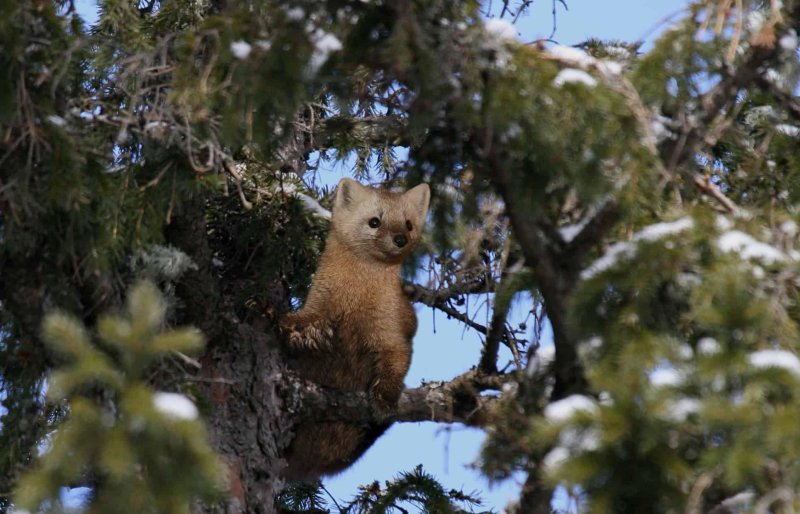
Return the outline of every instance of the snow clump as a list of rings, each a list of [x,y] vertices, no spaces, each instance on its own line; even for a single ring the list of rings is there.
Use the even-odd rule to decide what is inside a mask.
[[[315,46],[308,66],[311,73],[315,74],[328,59],[331,53],[338,51],[342,49],[342,44],[336,36],[330,33],[319,30],[314,35],[313,41]]]
[[[529,360],[526,370],[527,376],[534,376],[544,371],[555,359],[555,346],[553,345],[539,347],[536,352]]]
[[[731,230],[721,235],[717,241],[717,245],[724,253],[737,253],[744,259],[757,259],[767,264],[785,261],[785,255],[781,251],[774,247],[756,240],[748,234],[737,230]]]
[[[518,33],[516,27],[506,20],[494,18],[487,21],[484,25],[486,33],[495,41],[499,43],[517,41],[518,37]]]
[[[561,61],[584,69],[592,67],[596,67],[600,72],[607,76],[619,75],[622,71],[622,66],[620,63],[613,61],[596,59],[579,49],[561,45],[555,45],[548,49],[548,53],[552,56]]]
[[[794,29],[790,29],[785,35],[780,38],[779,44],[783,50],[790,51],[795,51],[798,47],[798,36]]]
[[[596,79],[584,71],[572,68],[567,68],[560,71],[553,81],[553,85],[557,87],[561,87],[565,84],[570,83],[582,84],[590,88],[596,86],[597,82]]]
[[[703,337],[698,341],[697,346],[697,352],[702,355],[711,355],[719,353],[721,349],[720,345],[714,338],[708,337]]]
[[[198,410],[194,403],[189,398],[184,395],[176,393],[160,392],[154,393],[154,407],[160,412],[172,418],[183,420],[193,420],[198,418]]]
[[[620,259],[625,258],[631,258],[635,253],[636,247],[635,243],[642,241],[651,242],[690,229],[694,226],[693,220],[689,217],[685,217],[674,221],[657,223],[644,228],[633,236],[631,242],[621,242],[611,245],[607,250],[605,254],[596,260],[587,268],[581,272],[581,279],[587,280],[615,266]]]
[[[800,127],[788,124],[778,124],[775,128],[778,132],[784,135],[791,137],[797,137],[800,133]]]
[[[676,401],[665,401],[667,409],[666,418],[676,422],[681,422],[686,420],[691,415],[699,412],[702,404],[699,400],[692,398],[682,398]]]
[[[576,412],[581,411],[592,413],[597,412],[597,405],[593,399],[587,396],[575,394],[554,402],[546,406],[544,410],[544,415],[547,420],[553,423],[559,423],[567,420],[573,416]]]
[[[797,377],[800,377],[800,359],[793,353],[783,350],[761,350],[752,353],[748,356],[748,360],[751,366],[759,369],[772,368],[781,368],[788,371]]]
[[[230,48],[233,55],[238,59],[242,60],[247,58],[250,54],[252,50],[252,46],[248,43],[242,40],[238,40],[231,43]]]
[[[66,120],[60,116],[56,115],[49,115],[46,119],[50,123],[59,127],[62,127],[66,125]]]
[[[551,473],[557,470],[570,456],[569,450],[563,447],[555,447],[543,458],[542,464],[546,473]]]
[[[673,387],[681,385],[683,382],[683,378],[677,370],[673,368],[661,368],[653,371],[650,375],[650,382],[655,387]]]

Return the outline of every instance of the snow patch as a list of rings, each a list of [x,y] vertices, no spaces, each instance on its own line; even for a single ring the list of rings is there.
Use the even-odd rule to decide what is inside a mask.
[[[675,368],[661,368],[653,371],[650,375],[650,382],[655,387],[675,387],[681,385],[684,381],[682,376]]]
[[[656,141],[657,142],[662,142],[668,138],[673,139],[674,135],[672,131],[669,127],[672,123],[671,119],[660,114],[654,114],[655,117],[651,120],[650,126],[652,134]]]
[[[250,54],[252,50],[252,46],[248,43],[242,40],[231,42],[230,49],[233,55],[238,59],[242,60],[247,58]]]
[[[584,71],[572,68],[567,68],[561,70],[553,80],[553,85],[556,87],[561,87],[565,84],[570,83],[582,84],[590,88],[596,86],[597,80]]]
[[[733,226],[733,222],[725,216],[721,215],[717,215],[715,219],[715,227],[720,231],[726,231],[730,230]]]
[[[612,245],[608,248],[604,255],[597,259],[587,268],[581,272],[581,280],[588,280],[601,273],[615,266],[620,259],[625,258],[629,258],[633,256],[635,252],[635,245],[629,242],[620,242]]]
[[[49,115],[46,119],[50,123],[59,127],[62,127],[66,125],[66,120],[60,116],[56,115]]]
[[[779,230],[789,238],[793,238],[797,235],[798,231],[798,227],[797,223],[793,220],[786,220],[779,225]]]
[[[785,35],[780,38],[779,44],[783,50],[790,51],[795,51],[798,47],[798,36],[794,29],[790,29]]]
[[[664,237],[690,229],[694,226],[693,220],[687,216],[674,221],[658,223],[648,226],[644,228],[635,234],[630,242],[619,242],[612,245],[607,249],[606,253],[581,272],[581,279],[587,280],[613,267],[622,258],[630,258],[634,255],[636,247],[635,243],[642,241],[650,242],[655,241]]]
[[[511,23],[502,19],[495,18],[487,21],[484,25],[485,31],[491,38],[500,43],[517,41],[518,37],[518,32],[516,27]]]
[[[620,46],[606,46],[602,48],[606,53],[615,58],[623,60],[631,57],[631,51],[627,48]]]
[[[156,410],[172,418],[183,420],[193,420],[198,418],[198,410],[194,403],[189,398],[182,394],[163,392],[156,392],[153,400]]]
[[[286,12],[287,16],[290,20],[295,21],[299,21],[305,18],[305,12],[302,8],[298,7],[293,7]]]
[[[587,396],[575,394],[554,402],[546,406],[544,410],[544,415],[547,420],[553,423],[559,423],[567,420],[573,416],[577,411],[583,411],[593,413],[597,411],[597,405],[593,399]]]
[[[342,45],[339,39],[334,35],[330,33],[322,31],[317,31],[313,38],[315,47],[309,62],[309,70],[313,75],[323,66],[328,59],[331,53],[338,51],[342,49]]]
[[[762,350],[751,353],[748,357],[748,360],[751,366],[760,369],[776,367],[785,369],[797,377],[800,377],[800,359],[793,353],[783,350]]]
[[[633,238],[634,241],[654,241],[670,235],[675,234],[690,229],[694,226],[693,220],[687,216],[671,222],[663,222],[647,226],[637,233]]]
[[[548,53],[555,58],[563,62],[585,69],[591,67],[596,67],[598,71],[607,76],[619,75],[623,68],[621,64],[614,61],[596,59],[579,49],[561,45],[554,45],[548,49]]]
[[[569,427],[561,431],[559,438],[559,445],[563,447],[569,448],[584,452],[595,451],[600,447],[600,440],[599,431],[594,427],[582,430]]]
[[[591,218],[587,218],[576,224],[564,226],[559,228],[559,232],[564,242],[569,243],[579,234],[588,223]]]
[[[742,512],[749,509],[750,506],[755,498],[755,493],[750,491],[742,491],[720,502],[720,506],[726,507],[736,512]]]
[[[714,338],[708,337],[704,337],[699,340],[697,344],[697,350],[698,354],[703,355],[713,355],[718,353],[721,351],[721,347],[719,343]]]
[[[555,57],[560,60],[578,65],[582,67],[588,67],[594,64],[597,60],[579,49],[561,45],[556,45],[549,48],[548,52]]]
[[[775,128],[778,132],[784,135],[791,137],[797,137],[800,133],[800,127],[792,125],[786,124],[778,124]]]
[[[543,458],[542,465],[546,473],[551,473],[555,471],[569,459],[569,450],[563,447],[555,447]]]
[[[692,398],[682,398],[676,401],[671,401],[665,402],[667,409],[666,418],[676,422],[681,422],[686,420],[691,415],[699,412],[702,404],[699,400]]]
[[[550,345],[538,348],[533,356],[529,360],[526,369],[527,376],[534,376],[539,374],[545,370],[555,359],[555,345]]]
[[[300,199],[304,206],[317,216],[324,219],[331,219],[332,215],[331,211],[324,208],[318,201],[307,195],[303,193],[299,192],[294,195],[299,199]]]
[[[758,259],[767,264],[784,261],[786,257],[781,251],[774,247],[756,240],[748,234],[737,230],[731,230],[721,235],[717,241],[717,245],[722,251],[727,253],[736,252],[744,259]]]

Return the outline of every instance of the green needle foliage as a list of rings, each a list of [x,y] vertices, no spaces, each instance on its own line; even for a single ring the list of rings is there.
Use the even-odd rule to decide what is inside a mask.
[[[475,493],[469,494],[459,490],[446,490],[434,476],[423,470],[422,465],[418,465],[413,471],[399,473],[397,477],[385,483],[383,487],[377,481],[361,487],[359,493],[349,502],[332,505],[327,501],[326,494],[319,483],[313,484],[293,484],[284,489],[279,498],[279,505],[286,512],[355,514],[405,514],[411,512],[445,514],[491,514],[491,511],[482,509],[480,500]]]
[[[439,0],[203,0],[99,0],[98,22],[87,28],[70,1],[0,0],[0,402],[0,508],[7,508],[14,489],[18,506],[36,510],[53,504],[62,485],[91,485],[90,511],[186,511],[191,498],[214,500],[222,476],[199,421],[163,409],[164,403],[189,401],[152,391],[164,355],[200,350],[200,336],[193,330],[164,331],[166,307],[151,285],[125,286],[146,275],[168,295],[170,325],[197,326],[212,343],[200,359],[204,381],[194,384],[219,452],[231,468],[229,510],[272,512],[276,495],[286,510],[361,512],[458,512],[483,508],[419,470],[364,488],[353,501],[331,505],[320,487],[291,485],[282,496],[281,453],[291,434],[283,428],[283,360],[273,351],[279,317],[306,296],[324,242],[334,165],[346,165],[357,179],[395,188],[426,181],[432,190],[431,214],[419,254],[406,268],[417,301],[463,323],[486,342],[474,375],[443,388],[456,419],[482,426],[488,435],[479,465],[494,480],[523,477],[517,514],[547,514],[559,486],[573,492],[578,510],[595,513],[796,512],[800,507],[800,234],[800,0],[695,0],[669,21],[653,45],[592,39],[572,47],[521,39],[510,22],[535,2]],[[127,299],[126,315],[97,317]],[[76,314],[47,316],[55,307]]]
[[[57,426],[33,469],[20,479],[14,499],[17,506],[33,512],[58,499],[61,488],[80,484],[93,487],[87,513],[119,512],[122,505],[127,512],[187,513],[194,499],[215,499],[224,488],[224,467],[208,443],[206,431],[193,403],[184,394],[155,392],[146,382],[148,366],[172,352],[198,352],[203,346],[203,336],[195,328],[164,330],[166,306],[157,288],[151,282],[142,282],[131,289],[124,316],[105,315],[97,323],[98,344],[93,344],[88,330],[72,316],[51,313],[44,321],[43,340],[64,362],[48,376],[48,402],[63,405],[67,411],[66,419]]]

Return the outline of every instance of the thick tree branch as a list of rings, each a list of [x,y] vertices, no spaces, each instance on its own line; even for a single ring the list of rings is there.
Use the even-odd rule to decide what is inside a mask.
[[[556,268],[556,262],[560,262],[564,255],[556,259],[549,252],[549,246],[547,241],[531,219],[530,214],[518,197],[517,188],[512,182],[502,158],[495,151],[490,151],[485,157],[490,169],[486,171],[505,203],[507,212],[527,265],[533,269],[544,300],[547,314],[552,326],[556,351],[554,367],[556,382],[553,393],[555,399],[584,388],[585,381],[577,356],[575,345],[569,333],[566,304],[566,296],[574,286],[574,274]]]
[[[349,423],[378,424],[397,422],[410,422],[431,421],[445,423],[461,423],[468,426],[485,427],[492,423],[496,405],[499,400],[496,396],[485,396],[480,393],[487,390],[501,390],[504,384],[515,382],[511,375],[486,375],[475,370],[471,370],[447,382],[428,382],[417,388],[404,390],[395,411],[382,410],[367,393],[327,389],[298,378],[292,374],[287,374],[283,377],[283,386],[287,409],[304,421],[328,421],[345,420]]]
[[[479,369],[485,373],[497,373],[497,357],[501,340],[507,340],[507,334],[506,321],[508,314],[510,303],[505,305],[504,308],[500,309],[495,301],[495,307],[492,313],[490,324],[486,333],[486,337],[479,365]]]

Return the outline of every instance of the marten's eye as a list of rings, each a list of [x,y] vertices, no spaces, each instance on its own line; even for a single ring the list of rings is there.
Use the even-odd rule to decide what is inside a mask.
[[[406,227],[408,231],[412,231],[413,227],[413,226],[410,220],[406,220]]]
[[[368,221],[368,225],[372,228],[377,228],[379,227],[381,223],[379,218],[375,217],[373,217]]]

